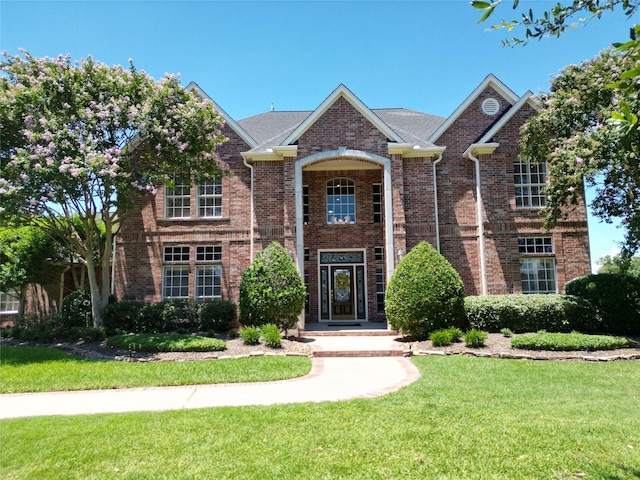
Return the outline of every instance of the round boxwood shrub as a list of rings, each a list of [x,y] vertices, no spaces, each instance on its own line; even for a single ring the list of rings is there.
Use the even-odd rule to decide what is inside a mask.
[[[624,274],[606,273],[604,274],[594,274],[576,278],[568,282],[565,286],[565,292],[569,295],[578,296],[588,301],[595,310],[598,322],[595,328],[590,330],[609,333],[628,334],[635,334],[640,333],[640,277]]]
[[[60,314],[59,319],[64,327],[85,327],[92,326],[91,295],[89,290],[84,289],[82,290],[77,290],[64,297]]]
[[[451,327],[464,328],[466,321],[464,307],[464,286],[460,277],[450,263],[427,242],[420,242],[401,261],[390,279],[385,298],[385,309],[388,321],[391,327],[406,335],[422,338],[426,338],[430,332]]]
[[[240,285],[239,305],[240,315],[240,324],[251,326],[259,326],[267,324],[274,324],[284,331],[294,326],[304,307],[305,289],[303,282],[288,252],[278,242],[273,242],[256,256],[249,268],[243,272]]]
[[[234,319],[236,310],[235,303],[219,299],[214,299],[202,302],[198,306],[198,312],[199,328],[202,330],[212,330],[219,332],[228,331],[230,328]]]

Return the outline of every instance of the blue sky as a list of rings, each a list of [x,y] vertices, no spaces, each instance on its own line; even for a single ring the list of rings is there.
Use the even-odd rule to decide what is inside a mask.
[[[448,117],[489,73],[493,73],[517,94],[547,90],[549,78],[566,65],[591,58],[613,42],[626,40],[632,23],[619,11],[564,34],[561,38],[530,42],[526,47],[505,48],[500,43],[508,34],[503,31],[486,31],[490,24],[517,17],[506,3],[486,24],[476,25],[480,14],[465,1],[239,1],[22,1],[0,0],[0,49],[14,54],[22,47],[37,56],[68,54],[77,59],[90,55],[104,63],[126,65],[131,57],[136,65],[158,79],[166,72],[180,73],[184,84],[194,81],[236,120],[269,110],[271,103],[278,110],[314,109],[342,82],[370,108],[404,107]],[[590,234],[592,261],[612,251],[623,237],[620,230],[590,218]],[[535,13],[555,3],[541,0],[521,3],[521,8],[533,7]]]

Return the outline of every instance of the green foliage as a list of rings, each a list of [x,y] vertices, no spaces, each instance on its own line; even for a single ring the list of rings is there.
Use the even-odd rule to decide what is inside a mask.
[[[208,300],[198,304],[198,312],[199,328],[202,330],[212,330],[219,332],[228,331],[231,326],[236,314],[236,308],[233,302],[217,299]]]
[[[230,339],[234,339],[239,338],[240,335],[239,330],[235,329],[230,329],[227,334],[228,338]]]
[[[182,334],[177,334],[164,333],[160,334],[144,334],[120,335],[112,337],[107,340],[107,344],[114,347],[124,349],[143,352],[195,352],[222,351],[226,349],[226,345],[224,341],[219,339],[197,336]]]
[[[471,327],[492,332],[499,332],[505,328],[518,333],[537,331],[541,329],[558,332],[568,332],[575,329],[585,331],[593,327],[597,323],[593,309],[590,304],[583,299],[569,295],[547,294],[512,294],[508,295],[474,296],[466,297],[464,301],[467,318]]]
[[[281,337],[280,332],[277,326],[272,324],[268,324],[261,327],[261,333],[264,340],[265,345],[271,348],[282,348],[282,341]]]
[[[503,41],[504,45],[510,46],[527,43],[531,40],[552,36],[558,37],[568,29],[572,29],[578,24],[586,24],[589,20],[600,17],[606,12],[621,8],[627,17],[632,17],[640,4],[639,0],[608,0],[604,2],[599,0],[572,0],[568,2],[557,2],[553,7],[536,16],[532,9],[523,9],[517,11],[520,0],[513,0],[513,9],[519,19],[509,20],[502,20],[499,24],[493,25],[492,29],[506,29],[510,32],[515,29],[523,30],[524,38],[515,37]],[[481,11],[482,15],[478,23],[482,23],[491,16],[503,0],[473,0],[470,5]]]
[[[90,326],[63,326],[55,319],[36,323],[22,324],[7,328],[2,330],[2,337],[9,338],[39,343],[51,343],[57,341],[75,341],[79,340],[90,341],[97,341],[104,340],[106,336],[104,329]]]
[[[513,333],[511,329],[507,328],[502,328],[500,331],[500,332],[503,336],[508,338],[513,336]]]
[[[141,302],[131,301],[119,301],[108,304],[103,313],[103,322],[104,328],[108,335],[128,333],[138,333],[139,329],[140,313],[145,304]]]
[[[241,280],[239,301],[240,321],[243,325],[256,326],[267,324],[276,324],[283,332],[294,326],[304,307],[305,291],[304,284],[288,252],[277,242],[273,242],[256,256],[249,268],[243,272]]]
[[[544,332],[540,333],[519,335],[511,340],[511,346],[518,349],[535,350],[564,351],[581,351],[610,350],[630,347],[630,343],[627,339],[619,337],[599,335],[589,335],[576,332],[566,333],[548,333]]]
[[[486,332],[475,329],[470,329],[464,336],[464,340],[466,345],[471,348],[480,348],[485,346],[485,342],[489,336]]]
[[[579,277],[570,281],[565,284],[565,292],[585,300],[592,306],[596,313],[597,321],[591,330],[575,329],[588,332],[600,332],[625,334],[634,333],[640,333],[640,277],[621,274],[598,274]]]
[[[525,161],[535,162],[546,158],[548,170],[547,204],[543,211],[545,215],[545,227],[552,227],[568,215],[570,209],[581,208],[584,202],[584,185],[595,188],[595,194],[590,206],[595,215],[607,223],[619,219],[625,231],[623,255],[630,257],[640,248],[640,212],[636,207],[640,192],[640,138],[636,135],[631,137],[614,122],[607,122],[615,106],[625,104],[636,113],[640,108],[640,98],[634,90],[609,88],[611,84],[620,80],[624,72],[635,67],[637,62],[630,56],[606,49],[594,59],[566,67],[553,79],[549,93],[540,95],[538,114],[530,119],[522,129],[521,154]]]
[[[388,321],[391,327],[407,335],[425,338],[431,331],[451,327],[465,327],[464,296],[464,286],[460,277],[447,260],[426,242],[420,242],[400,261],[389,282],[385,297],[385,309]]]
[[[258,345],[260,340],[261,334],[260,329],[253,327],[244,327],[239,332],[244,344],[247,345]]]
[[[462,331],[455,327],[451,327],[451,328],[439,330],[430,333],[429,338],[434,346],[447,346],[452,343],[459,342],[462,336]]]
[[[59,319],[63,326],[68,327],[86,327],[92,325],[91,294],[89,290],[77,290],[64,297],[60,314]]]
[[[627,257],[619,254],[614,256],[606,255],[600,258],[597,262],[600,266],[598,270],[598,274],[610,273],[619,274],[626,274],[640,277],[640,256]]]

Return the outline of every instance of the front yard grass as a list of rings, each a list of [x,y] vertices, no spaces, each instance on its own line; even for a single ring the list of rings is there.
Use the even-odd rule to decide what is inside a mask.
[[[0,355],[0,393],[103,389],[135,387],[272,381],[302,376],[310,372],[312,363],[308,357],[275,356],[179,362],[137,362],[103,361],[82,358],[50,348],[3,346]]]
[[[528,361],[431,356],[412,359],[422,372],[421,379],[393,394],[373,399],[260,407],[231,407],[181,411],[16,419],[0,421],[1,456],[3,479],[33,479],[158,479],[210,478],[229,479],[483,479],[638,479],[640,474],[640,365],[637,361],[597,363]]]

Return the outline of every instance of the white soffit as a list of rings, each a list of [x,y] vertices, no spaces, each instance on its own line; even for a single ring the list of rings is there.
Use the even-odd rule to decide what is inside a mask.
[[[471,104],[487,87],[491,87],[513,106],[520,98],[502,82],[492,74],[489,74],[483,81],[463,102],[432,135],[429,139],[429,142],[435,144],[439,138],[458,118]]]
[[[252,148],[254,148],[258,146],[256,141],[231,117],[208,95],[194,82],[192,80],[186,88],[187,91],[195,90],[201,97],[210,101],[213,103],[215,111],[219,113],[227,124]]]
[[[389,139],[396,142],[402,142],[401,138],[384,122],[376,115],[361,101],[342,83],[322,102],[323,103],[312,112],[282,143],[282,145],[289,145],[295,142],[325,113],[340,97],[344,97],[352,106],[368,120],[383,134]]]

